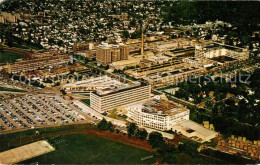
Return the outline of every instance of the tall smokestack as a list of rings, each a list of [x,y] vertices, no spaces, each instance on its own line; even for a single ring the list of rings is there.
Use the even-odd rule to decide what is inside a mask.
[[[141,49],[141,54],[144,60],[144,35],[142,31],[142,36]]]

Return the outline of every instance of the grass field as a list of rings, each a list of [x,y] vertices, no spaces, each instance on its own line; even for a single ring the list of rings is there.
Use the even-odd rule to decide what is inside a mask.
[[[0,52],[0,63],[10,62],[14,62],[18,59],[24,58],[24,55],[23,55],[19,53],[14,52],[4,51],[5,52]]]
[[[141,161],[141,158],[152,155],[152,153],[139,149],[122,144],[114,142],[104,139],[91,135],[85,135],[80,134],[76,135],[70,135],[57,137],[48,141],[55,146],[57,150],[51,153],[44,155],[22,162],[20,163],[33,163],[37,162],[40,164],[99,164],[151,164],[155,162],[155,159],[145,160],[147,161]]]
[[[214,159],[202,156],[199,156],[195,158],[190,156],[189,155],[184,153],[181,153],[177,155],[177,164],[230,164],[230,162],[227,162],[223,160]]]
[[[0,85],[0,91],[4,91],[17,92],[27,92],[27,91],[13,88],[1,87]]]
[[[109,114],[106,116],[109,117],[120,120],[125,121],[126,121],[126,118],[128,117],[124,116],[126,117],[117,115],[116,111],[118,111],[114,109],[114,110],[109,111]]]
[[[90,105],[90,99],[83,99],[80,101],[82,101],[87,104]]]

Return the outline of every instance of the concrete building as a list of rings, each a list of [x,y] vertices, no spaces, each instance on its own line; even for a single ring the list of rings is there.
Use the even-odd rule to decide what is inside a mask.
[[[127,60],[129,56],[129,46],[127,45],[121,45],[120,48],[120,60]]]
[[[151,94],[151,86],[149,85],[144,85],[140,83],[135,83],[131,82],[120,88],[114,87],[106,88],[108,89],[99,90],[90,94],[90,107],[97,111],[101,113],[106,112],[110,110],[112,110],[120,106],[135,102],[146,99],[150,98]]]
[[[16,12],[16,14],[4,12],[0,13],[0,23],[4,23],[3,24],[7,22],[7,21],[13,23],[15,23],[19,20],[21,20],[20,14],[17,14]]]
[[[189,120],[189,110],[173,102],[167,100],[161,99],[149,99],[135,103],[126,106],[125,109],[127,112],[128,119],[132,122],[134,122],[141,126],[148,127],[163,131],[166,130],[171,130],[172,126],[182,121]]]
[[[143,68],[139,68],[125,71],[125,73],[133,77],[138,78],[142,78],[151,84],[153,88],[155,88],[165,86],[176,83],[181,82],[188,79],[190,75],[191,76],[198,76],[202,74],[207,72],[207,71],[204,67],[198,66],[196,65],[198,64],[191,64],[178,60],[174,60],[168,63],[152,65],[148,67]]]
[[[103,65],[107,65],[113,62],[124,60],[127,60],[129,55],[129,47],[126,45],[116,45],[102,44],[104,45],[99,45],[96,49],[96,59],[98,63]]]
[[[218,133],[212,130],[208,129],[197,123],[190,120],[185,120],[187,121],[182,121],[179,123],[173,126],[172,129],[175,132],[183,135],[195,141],[200,142],[202,143],[210,140],[214,138],[218,135]]]
[[[112,62],[111,57],[111,49],[107,47],[97,47],[96,56],[96,58],[97,62],[103,65],[107,65],[107,64]]]

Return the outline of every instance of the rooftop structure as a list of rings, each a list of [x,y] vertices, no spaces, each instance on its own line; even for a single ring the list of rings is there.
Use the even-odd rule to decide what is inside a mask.
[[[171,130],[172,126],[182,121],[190,119],[189,118],[189,110],[173,102],[166,99],[150,98],[152,99],[147,99],[139,102],[133,103],[129,105],[124,106],[129,120],[137,123],[138,125],[152,128],[164,131],[165,130]]]
[[[78,81],[76,82],[63,85],[63,89],[67,91],[86,91],[84,92],[91,91],[102,91],[119,89],[130,86],[129,85],[129,84],[121,82],[116,79],[110,77],[106,75],[104,76],[98,77],[86,79],[87,80]]]

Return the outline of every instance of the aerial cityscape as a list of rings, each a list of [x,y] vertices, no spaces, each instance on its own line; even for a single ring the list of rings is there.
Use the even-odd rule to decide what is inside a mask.
[[[90,0],[0,0],[0,164],[256,164],[260,163],[260,17],[260,3],[256,1],[155,1],[143,0],[138,1]]]

